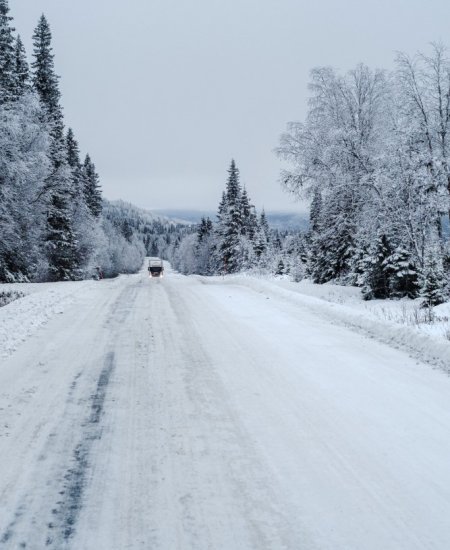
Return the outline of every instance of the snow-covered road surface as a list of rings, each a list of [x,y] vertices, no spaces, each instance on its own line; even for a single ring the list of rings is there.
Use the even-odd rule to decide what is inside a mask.
[[[0,360],[0,548],[99,550],[207,550],[281,549],[304,550],[444,550],[450,548],[450,378],[444,373],[344,327],[331,323],[311,310],[267,292],[254,292],[250,287],[169,273],[164,279],[150,279],[143,274],[79,286],[77,298],[27,338],[11,355]]]

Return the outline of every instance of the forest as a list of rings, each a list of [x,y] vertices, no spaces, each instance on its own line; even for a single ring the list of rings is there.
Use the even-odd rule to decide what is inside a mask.
[[[450,206],[450,64],[445,46],[433,43],[428,52],[410,56],[398,53],[394,71],[373,69],[361,64],[344,75],[329,66],[311,70],[310,95],[306,120],[289,123],[275,151],[286,168],[281,173],[281,184],[292,196],[310,200],[310,221],[308,231],[271,230],[264,212],[257,213],[241,181],[237,165],[233,159],[215,221],[205,217],[198,227],[183,226],[121,202],[111,203],[103,198],[98,172],[89,154],[82,155],[73,129],[65,127],[58,76],[55,69],[50,26],[43,14],[34,31],[32,59],[29,64],[21,36],[16,35],[7,0],[0,0],[0,282],[74,280],[92,277],[98,266],[107,277],[138,270],[147,254],[165,256],[181,273],[209,275],[251,271],[291,276],[296,282],[306,277],[318,284],[330,282],[361,287],[365,299],[380,298],[423,297],[425,305],[436,305],[448,299],[450,264],[449,228]]]
[[[239,169],[233,159],[230,165],[225,189],[218,207],[217,220],[203,218],[196,231],[185,231],[185,235],[178,235],[172,245],[167,247],[165,253],[175,268],[185,274],[218,275],[232,274],[243,271],[251,271],[263,274],[290,275],[297,282],[305,276],[305,236],[301,231],[287,230],[280,231],[270,228],[264,210],[258,215],[245,188],[241,185]]]
[[[232,164],[226,192],[219,207],[217,224],[204,219],[196,236],[185,237],[174,260],[183,271],[207,274],[262,269],[276,274],[293,273],[295,281],[307,276],[318,284],[330,282],[361,287],[364,299],[382,298],[423,297],[423,305],[434,306],[448,299],[450,264],[449,228],[450,160],[450,64],[445,47],[434,43],[429,54],[420,53],[413,57],[398,53],[395,71],[373,70],[362,64],[344,75],[329,66],[311,70],[310,96],[306,121],[289,123],[276,151],[287,167],[281,174],[281,184],[292,196],[310,199],[310,222],[308,231],[294,235],[272,235],[262,217],[258,220],[245,192],[240,189],[236,167]]]
[[[398,53],[394,71],[373,70],[362,64],[344,75],[329,67],[314,69],[311,74],[310,97],[306,121],[292,122],[282,136],[277,152],[290,166],[281,175],[282,185],[296,196],[307,196],[311,199],[310,230],[307,236],[307,272],[316,284],[331,281],[360,286],[365,298],[412,297],[423,296],[425,304],[434,305],[447,299],[450,264],[449,234],[450,150],[450,65],[445,46],[433,43],[428,54],[419,53],[413,57]]]
[[[42,15],[33,34],[33,56],[29,65],[21,36],[15,34],[7,0],[0,1],[0,282],[53,281],[77,280],[91,277],[96,274],[98,267],[106,277],[138,271],[149,248],[155,247],[156,239],[165,243],[172,224],[147,215],[139,214],[139,210],[123,203],[110,203],[103,198],[98,174],[89,153],[81,158],[80,149],[73,130],[65,127],[58,76],[55,70],[51,30],[46,17]]]

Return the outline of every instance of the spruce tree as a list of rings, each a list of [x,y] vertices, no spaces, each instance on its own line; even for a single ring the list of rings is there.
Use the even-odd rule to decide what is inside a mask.
[[[67,132],[66,138],[67,156],[67,161],[71,169],[74,170],[81,169],[80,154],[79,146],[77,141],[75,138],[72,128],[69,128]]]
[[[270,230],[269,226],[265,212],[265,210],[263,209],[260,216],[259,224],[268,242],[270,241]]]
[[[202,217],[199,225],[197,231],[197,241],[199,244],[203,242],[203,240],[211,234],[212,230],[212,223],[209,217]]]
[[[71,173],[71,177],[72,183],[70,191],[71,197],[76,201],[85,201],[84,188],[84,182],[80,157],[79,145],[74,135],[73,131],[70,127],[67,132],[65,140],[66,150],[66,160]]]
[[[400,298],[406,296],[410,298],[417,297],[420,286],[418,280],[419,278],[417,269],[413,262],[411,253],[402,246],[398,246],[394,251],[384,262],[384,271],[389,274],[390,282],[390,297]]]
[[[357,227],[354,217],[352,193],[342,190],[340,194],[331,195],[322,203],[319,230],[311,234],[311,248],[310,263],[308,270],[312,277],[314,282],[321,284],[331,280],[346,277],[350,271],[353,252],[355,245],[355,238]]]
[[[60,102],[61,95],[58,84],[59,78],[55,73],[54,62],[54,56],[51,44],[52,38],[51,30],[46,17],[42,15],[34,32],[33,37],[34,53],[34,60],[32,64],[33,72],[33,86],[38,94],[52,124],[53,134],[56,139],[62,140],[63,136],[63,117]]]
[[[64,136],[64,130],[62,109],[60,105],[60,93],[58,83],[58,78],[54,70],[54,58],[51,45],[51,32],[46,17],[42,15],[33,35],[34,47],[33,76],[32,80],[34,88],[38,95],[45,111],[51,136],[50,157],[52,165],[52,171],[46,182],[46,187],[50,194],[47,221],[47,228],[46,245],[48,254],[49,276],[52,280],[67,280],[80,278],[78,243],[73,227],[71,201],[73,200],[71,174],[67,159],[67,151]]]
[[[78,143],[74,135],[73,130],[69,128],[67,132],[65,140],[66,148],[66,159],[70,173],[71,180],[70,193],[70,205],[73,224],[73,230],[76,236],[77,242],[77,252],[80,267],[87,267],[94,251],[94,246],[92,238],[92,234],[94,230],[94,218],[86,202],[85,189],[85,179],[82,165],[80,161],[80,155]]]
[[[48,226],[46,238],[49,266],[49,279],[53,281],[70,280],[75,280],[81,278],[81,273],[79,267],[79,261],[77,251],[77,241],[72,226],[72,221],[66,194],[56,189],[52,194],[49,206],[47,221]]]
[[[390,275],[389,270],[386,266],[386,262],[393,252],[390,244],[386,235],[382,234],[378,239],[375,247],[372,253],[366,257],[365,261],[364,276],[364,282],[362,290],[362,295],[365,300],[376,299],[384,299],[389,297],[391,292]]]
[[[310,231],[315,232],[319,230],[320,223],[320,219],[322,208],[322,197],[320,191],[317,189],[315,189],[313,198],[311,204],[309,221],[310,219]]]
[[[89,155],[87,155],[84,162],[83,169],[84,185],[85,201],[93,217],[98,218],[102,211],[102,197],[101,188],[99,182],[99,177],[96,171],[95,165],[93,164]]]
[[[248,237],[249,240],[253,242],[258,228],[257,218],[255,212],[255,208],[251,203],[247,192],[245,187],[242,192],[241,199],[242,234]]]
[[[225,197],[225,205],[222,205],[223,213],[220,214],[220,222],[219,233],[221,242],[219,248],[221,270],[226,273],[233,273],[239,270],[240,266],[240,237],[242,233],[241,196],[242,192],[239,179],[239,172],[234,160],[232,160],[228,172],[229,176],[227,181]]]
[[[16,89],[15,93],[17,98],[27,91],[30,87],[30,73],[29,66],[27,61],[25,48],[22,41],[20,36],[18,36],[15,45],[15,60],[16,82]]]
[[[15,53],[15,40],[13,34],[15,29],[10,25],[13,18],[9,16],[9,9],[8,0],[0,0],[0,105],[13,100],[16,96],[17,81]]]
[[[285,274],[285,265],[282,258],[281,257],[277,265],[277,267],[275,273],[275,275],[281,275]]]
[[[423,272],[422,281],[422,287],[419,295],[423,298],[422,307],[426,307],[430,308],[445,302],[447,296],[445,291],[447,282],[442,267],[434,257],[430,257],[427,261]]]
[[[226,193],[223,191],[220,203],[219,202],[217,217],[219,225],[220,224],[226,211],[227,205]]]
[[[121,231],[125,239],[130,243],[131,243],[133,235],[133,231],[127,218],[122,222]]]

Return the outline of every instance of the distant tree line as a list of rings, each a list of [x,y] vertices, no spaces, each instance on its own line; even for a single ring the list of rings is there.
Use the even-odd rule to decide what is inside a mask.
[[[7,0],[0,0],[0,281],[55,281],[80,279],[91,276],[98,265],[108,277],[123,271],[137,270],[141,265],[146,251],[143,235],[125,238],[122,228],[103,215],[103,200],[97,171],[89,155],[81,161],[79,145],[71,128],[65,130],[58,76],[55,71],[50,27],[43,14],[33,34],[33,59],[29,67],[21,36],[15,36]]]
[[[183,237],[175,241],[165,252],[175,268],[185,274],[197,273],[203,275],[230,274],[245,271],[269,272],[280,275],[292,274],[297,280],[303,276],[302,251],[304,245],[302,236],[297,233],[270,230],[264,210],[258,215],[245,188],[241,185],[239,171],[233,159],[230,165],[225,189],[218,207],[217,219],[213,221],[208,218],[203,218],[195,231],[187,231]]]
[[[317,68],[312,71],[309,110],[305,121],[290,123],[287,132],[282,136],[278,154],[293,166],[282,173],[282,185],[294,194],[311,197],[310,230],[306,240],[305,272],[317,283],[332,281],[361,286],[365,299],[423,296],[425,304],[434,305],[449,297],[450,252],[448,231],[450,187],[450,64],[445,47],[434,44],[430,55],[420,54],[412,58],[402,54],[398,55],[395,69],[391,74],[361,65],[343,76],[331,68]]]

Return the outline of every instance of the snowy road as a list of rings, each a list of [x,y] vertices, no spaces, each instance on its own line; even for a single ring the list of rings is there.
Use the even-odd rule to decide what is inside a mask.
[[[450,546],[450,380],[447,375],[382,344],[330,322],[309,309],[274,294],[257,292],[238,284],[224,284],[170,274],[162,280],[150,280],[143,274],[87,285],[77,301],[53,318],[0,363],[0,549],[119,550],[131,549],[194,550],[288,549],[297,550],[448,550]]]

